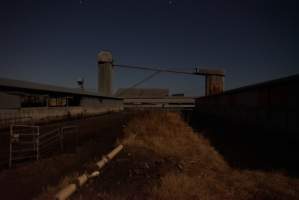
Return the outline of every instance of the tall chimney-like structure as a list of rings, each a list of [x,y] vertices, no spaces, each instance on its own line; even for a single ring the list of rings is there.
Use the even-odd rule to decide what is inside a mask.
[[[112,94],[112,68],[113,60],[111,52],[107,51],[102,51],[97,55],[98,69],[98,91],[100,95],[111,96]]]

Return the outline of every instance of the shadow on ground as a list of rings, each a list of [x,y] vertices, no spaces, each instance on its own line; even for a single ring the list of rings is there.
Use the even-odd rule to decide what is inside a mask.
[[[213,117],[202,116],[197,113],[193,113],[190,124],[196,131],[202,133],[211,143],[218,152],[222,154],[232,167],[236,167],[240,169],[247,169],[269,171],[278,171],[294,177],[299,177],[299,159],[298,155],[299,147],[299,142],[294,135],[281,132],[267,132],[262,129],[263,128],[250,126],[249,124],[237,124],[228,122],[223,119],[217,119]]]

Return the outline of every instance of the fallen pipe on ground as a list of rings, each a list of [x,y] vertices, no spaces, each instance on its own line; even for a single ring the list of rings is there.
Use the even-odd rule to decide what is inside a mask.
[[[109,153],[106,155],[104,155],[102,159],[96,163],[97,166],[99,170],[95,171],[89,174],[85,173],[82,175],[76,178],[76,180],[72,183],[68,185],[62,189],[55,195],[55,199],[58,200],[64,200],[70,197],[76,190],[84,185],[89,179],[100,175],[100,171],[98,171],[102,168],[111,160],[123,149],[123,145],[121,144],[119,145]]]

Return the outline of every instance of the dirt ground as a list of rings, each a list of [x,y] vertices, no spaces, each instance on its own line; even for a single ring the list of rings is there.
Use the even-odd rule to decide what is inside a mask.
[[[146,152],[142,149],[135,149],[133,156],[131,150],[125,150],[103,170],[101,177],[93,179],[77,193],[71,199],[75,200],[84,199],[106,199],[104,198],[111,199],[111,194],[114,194],[112,199],[143,199],[144,196],[148,196],[146,189],[149,185],[153,185],[158,183],[161,173],[163,173],[160,167],[163,160],[153,152]]]
[[[56,184],[65,176],[76,172],[77,173],[84,169],[84,163],[87,163],[95,157],[99,157],[108,151],[115,143],[117,138],[121,135],[122,127],[126,119],[126,113],[111,113],[82,120],[78,120],[67,122],[54,123],[46,126],[54,128],[62,124],[66,125],[73,124],[78,125],[80,130],[79,141],[76,152],[57,155],[56,156],[38,161],[22,164],[12,169],[5,169],[0,172],[0,189],[1,199],[23,199],[21,200],[31,199],[35,197],[50,186]]]
[[[195,133],[192,128],[185,123],[178,113],[156,112],[142,112],[140,113],[126,113],[105,115],[80,122],[80,129],[86,130],[80,137],[81,144],[76,153],[60,155],[22,166],[15,169],[2,171],[0,175],[0,190],[2,199],[24,199],[47,200],[53,199],[55,194],[64,186],[74,181],[77,176],[95,167],[95,162],[101,159],[102,155],[107,154],[117,144],[121,142],[125,145],[123,151],[119,154],[101,170],[100,176],[90,180],[69,199],[76,200],[94,199],[105,200],[140,200],[144,199],[175,200],[195,199],[206,200],[256,200],[299,200],[299,180],[275,171],[269,172],[253,170],[243,170],[232,167],[201,133]],[[89,141],[83,138],[92,138]]]
[[[201,134],[197,135],[181,120],[177,114],[163,114],[159,113],[140,116],[130,122],[124,131],[130,136],[123,141],[126,145],[125,149],[110,163],[104,168],[100,176],[90,181],[71,197],[72,200],[96,199],[103,200],[155,199],[164,200],[180,200],[191,199],[212,200],[233,199],[237,200],[241,199],[246,200],[294,200],[299,199],[299,180],[274,171],[270,172],[243,170],[232,168]]]

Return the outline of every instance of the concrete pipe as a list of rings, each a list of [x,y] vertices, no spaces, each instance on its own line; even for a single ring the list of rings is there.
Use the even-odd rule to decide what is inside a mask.
[[[106,156],[110,159],[108,160],[110,160],[114,158],[123,148],[123,145],[119,144],[121,145],[119,145]]]
[[[94,177],[99,176],[100,172],[99,171],[95,171],[90,174],[84,174],[78,177],[77,178],[75,182],[75,183],[70,184],[61,190],[55,195],[55,199],[60,200],[65,200],[71,196],[77,189],[85,184],[88,180],[89,179]],[[116,156],[123,148],[123,145],[119,145],[108,154],[106,155],[108,156],[103,156],[103,158],[98,162],[96,164],[100,170],[103,166]]]
[[[86,183],[89,177],[88,175],[84,174],[82,175],[77,178],[77,183],[79,187],[80,185],[80,187]]]
[[[100,175],[100,172],[99,171],[95,171],[91,173],[88,177],[89,178],[93,178]]]
[[[109,163],[109,159],[106,158],[106,156],[103,156],[101,160],[96,163],[96,164],[100,170],[108,161]]]
[[[76,184],[70,184],[64,188],[57,193],[55,197],[56,197],[57,200],[64,200],[68,198],[70,196],[75,192],[77,188]]]

